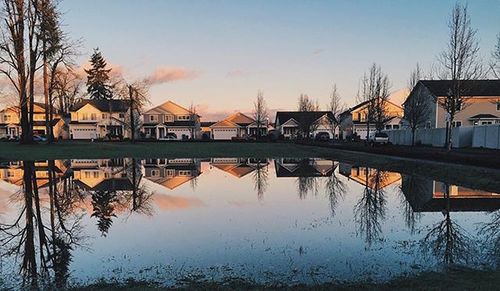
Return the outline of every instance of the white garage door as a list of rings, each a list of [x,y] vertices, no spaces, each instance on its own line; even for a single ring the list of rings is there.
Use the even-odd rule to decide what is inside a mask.
[[[73,139],[94,139],[97,137],[96,130],[95,128],[72,128],[71,132],[72,134]]]
[[[218,140],[229,140],[233,137],[236,137],[237,135],[237,129],[233,128],[217,128],[212,130],[213,134],[213,139]]]
[[[187,136],[189,139],[191,136],[191,131],[190,129],[182,128],[168,128],[168,132],[171,133],[175,133],[177,137],[178,140],[182,139],[183,135]]]

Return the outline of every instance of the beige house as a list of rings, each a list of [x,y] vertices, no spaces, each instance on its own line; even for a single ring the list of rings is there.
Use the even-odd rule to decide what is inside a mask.
[[[143,164],[144,168],[144,174],[145,178],[151,181],[169,189],[169,190],[173,190],[178,187],[197,178],[201,173],[201,164],[200,160],[188,158],[179,158],[175,159],[146,159]]]
[[[130,136],[130,128],[127,123],[130,115],[129,106],[129,102],[122,100],[83,100],[71,108],[70,139],[96,139],[110,137],[117,137],[122,138]]]
[[[71,168],[73,172],[73,181],[76,186],[87,191],[116,191],[120,190],[125,191],[134,189],[132,183],[127,174],[127,168],[130,162],[128,159],[82,159],[78,160],[71,160]]]
[[[361,139],[366,139],[368,130],[372,132],[376,131],[376,124],[372,121],[368,124],[368,110],[371,101],[365,101],[343,112],[340,117],[340,134],[345,138],[356,135]],[[386,120],[384,123],[384,130],[399,129],[402,116],[403,116],[403,108],[400,106],[388,100],[384,101]]]
[[[193,112],[171,101],[168,101],[143,113],[143,121],[142,132],[145,134],[146,138],[153,138],[159,140],[169,137],[172,137],[179,140],[184,139],[197,139],[201,137],[200,122],[200,116]]]
[[[20,108],[16,106],[14,107],[8,107],[0,111],[0,138],[16,138],[20,136],[22,131],[20,123]],[[45,113],[46,111],[45,104],[36,102],[34,103],[33,122],[33,133],[39,135],[46,135]],[[67,139],[68,135],[67,127],[60,115],[54,113],[54,117],[51,123],[53,130],[54,138]]]
[[[294,139],[301,136],[304,137],[308,134],[310,138],[315,138],[318,133],[327,133],[330,139],[334,138],[335,134],[333,125],[335,121],[332,111],[311,111],[307,112],[301,111],[277,111],[275,119],[275,128],[286,139]]]
[[[451,126],[455,127],[496,124],[500,124],[500,80],[476,80],[472,81],[462,81],[462,85],[467,95],[464,103],[459,105],[458,111]],[[438,100],[446,97],[450,91],[452,84],[452,80],[420,80],[411,92],[408,98],[412,98],[418,94],[424,94],[429,103],[429,112],[425,126],[427,128],[445,128],[447,124],[447,113],[439,104]]]
[[[240,112],[238,112],[223,120],[216,123],[210,126],[211,134],[212,139],[217,140],[230,140],[234,138],[245,138],[251,135],[256,135],[257,126],[256,121],[252,118]],[[263,134],[267,133],[267,126],[263,126],[261,129]]]

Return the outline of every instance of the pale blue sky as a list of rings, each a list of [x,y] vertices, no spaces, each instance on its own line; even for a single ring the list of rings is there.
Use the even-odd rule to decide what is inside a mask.
[[[319,100],[323,107],[327,102],[331,84],[336,83],[342,97],[348,105],[353,105],[359,79],[373,62],[379,63],[390,76],[394,90],[404,87],[410,71],[418,61],[425,70],[436,60],[436,55],[445,47],[447,34],[447,20],[455,1],[259,1],[176,1],[154,0],[141,1],[123,0],[64,0],[62,4],[66,29],[72,37],[81,37],[83,41],[81,63],[88,58],[93,48],[98,46],[111,64],[123,67],[125,74],[131,79],[143,77],[162,67],[179,67],[195,73],[193,77],[152,87],[151,94],[153,104],[170,99],[187,106],[192,102],[212,111],[250,110],[258,88],[263,90],[270,108],[295,109],[299,93],[306,93]],[[500,29],[500,0],[468,1],[473,25],[478,31],[483,56],[489,57]]]

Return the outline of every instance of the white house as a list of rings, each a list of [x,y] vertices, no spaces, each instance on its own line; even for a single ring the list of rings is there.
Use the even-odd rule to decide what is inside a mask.
[[[147,111],[143,115],[143,127],[142,129],[147,138],[162,139],[168,136],[167,135],[175,137],[177,139],[196,139],[201,137],[200,116],[193,112],[171,101],[168,101]]]
[[[104,138],[108,136],[125,137],[129,137],[130,133],[130,127],[126,124],[130,114],[129,109],[129,102],[122,100],[83,100],[70,109],[71,116],[70,129],[70,138],[75,139],[89,139]]]
[[[311,111],[307,112],[299,111],[279,111],[276,113],[275,128],[287,139],[293,139],[301,136],[310,135],[313,139],[319,133],[328,133],[330,138],[334,138],[333,126],[332,126],[335,119],[332,112],[328,111]]]

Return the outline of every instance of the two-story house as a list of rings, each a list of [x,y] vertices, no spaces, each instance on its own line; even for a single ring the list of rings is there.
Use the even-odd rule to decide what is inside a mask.
[[[496,124],[500,124],[500,80],[467,80],[461,82],[464,94],[463,103],[458,105],[452,126],[455,127]],[[407,98],[416,98],[417,94],[423,94],[428,103],[429,112],[425,124],[425,128],[445,128],[448,122],[446,117],[447,113],[440,104],[440,100],[444,99],[449,94],[453,84],[452,80],[421,80],[415,86]]]
[[[328,133],[330,138],[335,138],[335,133],[333,132],[335,119],[331,111],[277,111],[275,119],[275,128],[286,139],[293,139],[299,137],[305,138],[307,134],[310,138],[315,138],[318,133]]]
[[[343,138],[347,138],[356,135],[361,139],[366,139],[367,131],[373,132],[376,131],[376,123],[372,120],[368,123],[368,115],[371,101],[369,100],[360,103],[340,114],[340,133]],[[383,106],[385,107],[384,114],[385,116],[384,129],[388,130],[391,129],[399,129],[402,116],[403,116],[403,108],[400,106],[388,100],[383,100]]]
[[[0,111],[0,138],[15,138],[20,137],[22,130],[20,123],[21,118],[20,113],[20,109],[16,105],[11,107],[8,107]],[[45,104],[41,103],[35,102],[33,108],[33,133],[39,135],[46,135],[45,113],[46,111]],[[54,137],[60,139],[64,139],[68,138],[68,135],[65,123],[59,114],[55,114],[51,123],[53,130]]]
[[[70,110],[71,115],[70,130],[70,139],[95,139],[104,138],[112,136],[121,137],[129,137],[130,133],[130,127],[126,121],[129,120],[130,112],[129,102],[124,100],[92,100],[86,99],[74,105]]]
[[[197,159],[186,158],[168,159],[145,159],[143,165],[145,178],[151,181],[169,189],[172,190],[198,177],[201,173],[201,161]]]
[[[168,135],[180,140],[183,139],[197,139],[201,137],[200,122],[200,116],[193,112],[171,101],[168,101],[143,113],[143,126],[142,130],[146,137],[146,138],[163,139]]]

